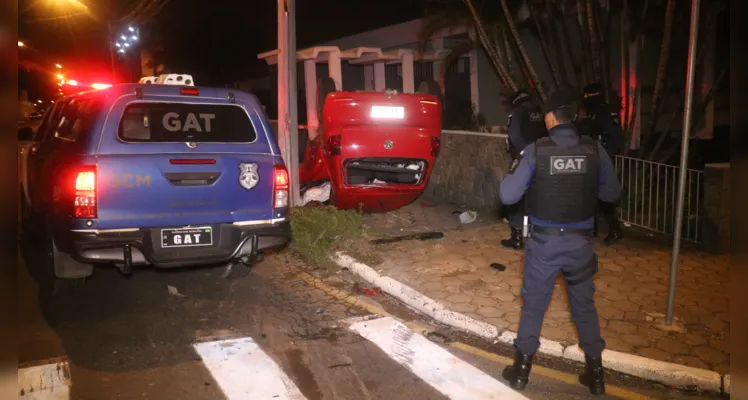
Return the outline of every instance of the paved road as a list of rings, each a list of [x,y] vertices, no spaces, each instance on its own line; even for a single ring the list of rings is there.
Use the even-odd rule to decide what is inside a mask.
[[[45,306],[39,306],[36,285],[27,273],[23,260],[19,262],[21,335],[19,362],[38,362],[61,356],[67,357],[71,365],[72,399],[232,399],[244,398],[335,399],[429,399],[464,398],[479,399],[474,382],[485,382],[485,387],[506,390],[499,376],[502,365],[449,346],[413,338],[399,351],[391,351],[401,337],[393,337],[393,321],[366,322],[351,326],[341,323],[369,313],[332,297],[297,278],[299,270],[282,255],[275,255],[256,266],[248,276],[223,278],[223,268],[168,271],[141,270],[127,280],[114,269],[97,270],[93,278],[79,287],[57,296]],[[537,375],[524,395],[531,399],[575,399],[588,397],[584,388],[555,379]],[[664,391],[648,392],[654,398],[670,398]],[[357,325],[366,338],[352,331]],[[279,395],[259,394],[258,389]],[[248,391],[255,397],[238,396]],[[169,292],[169,287],[176,288],[178,295]],[[27,254],[27,263],[36,262]]]

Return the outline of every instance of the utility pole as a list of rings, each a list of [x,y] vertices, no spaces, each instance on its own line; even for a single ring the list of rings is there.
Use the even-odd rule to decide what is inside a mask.
[[[278,113],[278,140],[284,160],[289,171],[290,201],[290,206],[299,206],[301,201],[299,193],[299,163],[298,130],[297,87],[295,14],[295,0],[278,0]]]
[[[670,279],[665,324],[671,326],[673,318],[673,306],[677,279],[678,265],[681,242],[683,218],[685,201],[685,190],[687,173],[690,138],[692,127],[692,111],[694,92],[695,61],[697,49],[700,4],[700,0],[692,0],[692,8],[691,12],[687,74],[682,135],[681,154],[679,177],[679,182],[673,246],[672,251]]]

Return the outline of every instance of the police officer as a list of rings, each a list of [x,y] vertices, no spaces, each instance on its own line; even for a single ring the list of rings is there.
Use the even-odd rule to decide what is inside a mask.
[[[593,83],[585,86],[583,90],[584,94],[583,102],[585,115],[582,125],[584,130],[582,133],[587,135],[600,142],[612,161],[620,153],[625,140],[620,123],[620,117],[618,113],[611,110],[611,106],[604,101],[603,86],[599,83]],[[598,208],[609,228],[609,233],[604,240],[604,244],[611,244],[619,240],[622,236],[621,226],[616,214],[616,204],[599,201]],[[595,235],[597,232],[597,225],[595,225]]]
[[[513,94],[511,101],[513,109],[509,116],[508,127],[509,132],[507,142],[507,148],[511,156],[510,170],[518,161],[519,153],[529,144],[542,137],[548,136],[540,106],[534,103],[526,90],[522,89]],[[523,248],[522,225],[524,217],[523,202],[521,201],[511,205],[506,205],[505,211],[511,230],[511,238],[500,241],[502,246],[513,249],[519,249]]]
[[[544,317],[553,293],[557,276],[560,272],[565,278],[571,307],[572,318],[580,335],[580,346],[586,355],[586,368],[579,381],[594,394],[604,394],[605,388],[601,355],[606,343],[601,337],[597,311],[593,299],[594,288],[593,277],[597,270],[597,261],[591,238],[597,198],[612,203],[620,196],[621,188],[609,157],[600,144],[588,137],[581,136],[573,123],[577,113],[577,97],[567,91],[559,91],[550,96],[543,109],[549,136],[527,146],[520,155],[519,162],[500,183],[500,198],[504,204],[516,203],[525,196],[530,225],[524,229],[529,233],[525,249],[523,285],[521,291],[523,302],[517,338],[514,342],[516,352],[513,366],[507,366],[502,375],[514,390],[522,390],[528,382],[534,354],[540,346],[539,340]]]

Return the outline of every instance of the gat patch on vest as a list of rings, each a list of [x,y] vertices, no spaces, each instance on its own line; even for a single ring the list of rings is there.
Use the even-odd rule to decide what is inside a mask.
[[[162,119],[162,125],[167,131],[174,132],[187,132],[191,131],[200,132],[212,132],[211,121],[215,119],[216,115],[211,113],[201,113],[197,114],[193,113],[187,113],[185,116],[175,112],[167,112]]]
[[[587,156],[551,156],[551,175],[566,175],[585,174],[587,171]]]
[[[529,118],[531,122],[543,122],[544,120],[544,116],[542,113],[538,112],[532,112],[530,113],[529,114]]]

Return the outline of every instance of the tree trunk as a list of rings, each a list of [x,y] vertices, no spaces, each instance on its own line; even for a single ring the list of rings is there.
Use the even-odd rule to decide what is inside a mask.
[[[631,112],[630,97],[630,65],[629,42],[628,0],[623,0],[623,10],[621,14],[621,36],[622,58],[622,78],[621,97],[623,105],[622,116],[622,126],[624,132],[628,132],[629,122]]]
[[[703,118],[703,115],[706,108],[716,94],[718,88],[726,76],[728,71],[728,67],[724,67],[718,76],[713,85],[696,108],[694,106],[694,113],[691,114],[695,116],[692,121],[692,126],[694,126],[700,122],[700,118]],[[655,146],[652,150],[648,158],[651,162],[656,156],[666,137],[672,125],[677,117],[682,115],[682,110],[678,111],[676,108],[673,113],[665,131],[661,133]],[[685,132],[683,134],[691,134]]]
[[[563,37],[564,50],[564,54],[568,54],[573,68],[574,76],[577,86],[581,86],[584,80],[583,61],[583,51],[581,51],[582,56],[580,62],[575,58],[574,47],[572,43],[571,34],[569,30],[569,27],[566,21],[565,13],[563,8],[559,9],[554,7],[554,18],[561,26],[561,33]],[[552,7],[551,0],[547,0],[549,9]]]
[[[465,0],[468,7],[474,20],[475,27],[481,42],[495,67],[500,78],[514,93],[519,89],[516,83],[512,78],[500,61],[500,59],[495,49],[491,46],[489,38],[487,36],[481,20],[474,7],[471,0]]]
[[[570,76],[566,68],[566,56],[568,53],[573,65],[573,55],[569,52],[570,50],[562,45],[562,41],[559,36],[558,29],[554,21],[558,20],[551,0],[546,0],[546,8],[548,16],[548,24],[549,36],[552,41],[557,63],[561,77],[561,84],[564,86],[569,86]],[[565,19],[560,19],[561,23],[565,23]]]
[[[523,0],[525,5],[529,8],[531,15],[536,27],[544,56],[550,70],[551,70],[555,85],[557,89],[561,87],[562,83],[556,63],[553,59],[553,55],[546,39],[544,31],[534,7],[527,2],[527,0]]]
[[[576,0],[577,21],[576,28],[579,35],[582,52],[582,64],[584,69],[585,83],[591,82],[595,80],[591,57],[591,50],[589,44],[588,36],[586,26],[587,26],[586,13],[583,3],[584,0]]]
[[[592,61],[592,69],[595,80],[602,80],[602,74],[600,49],[597,28],[595,12],[593,5],[593,0],[586,0],[587,22],[589,35],[590,53]]]
[[[610,30],[610,22],[611,18],[609,9],[597,6],[597,3],[594,3],[596,16],[595,20],[599,39],[600,37],[601,59],[601,63],[602,71],[601,78],[603,82],[605,93],[605,97],[608,103],[613,103],[611,86],[610,61]]]
[[[507,5],[506,0],[500,0],[507,22],[517,45],[530,75],[535,85],[541,100],[543,103],[546,99],[546,95],[542,83],[533,66],[523,42]]]
[[[659,104],[660,94],[667,69],[670,53],[670,44],[672,35],[675,0],[668,0],[665,15],[664,30],[656,76],[654,90],[652,98],[651,110],[650,115],[653,121]]]

